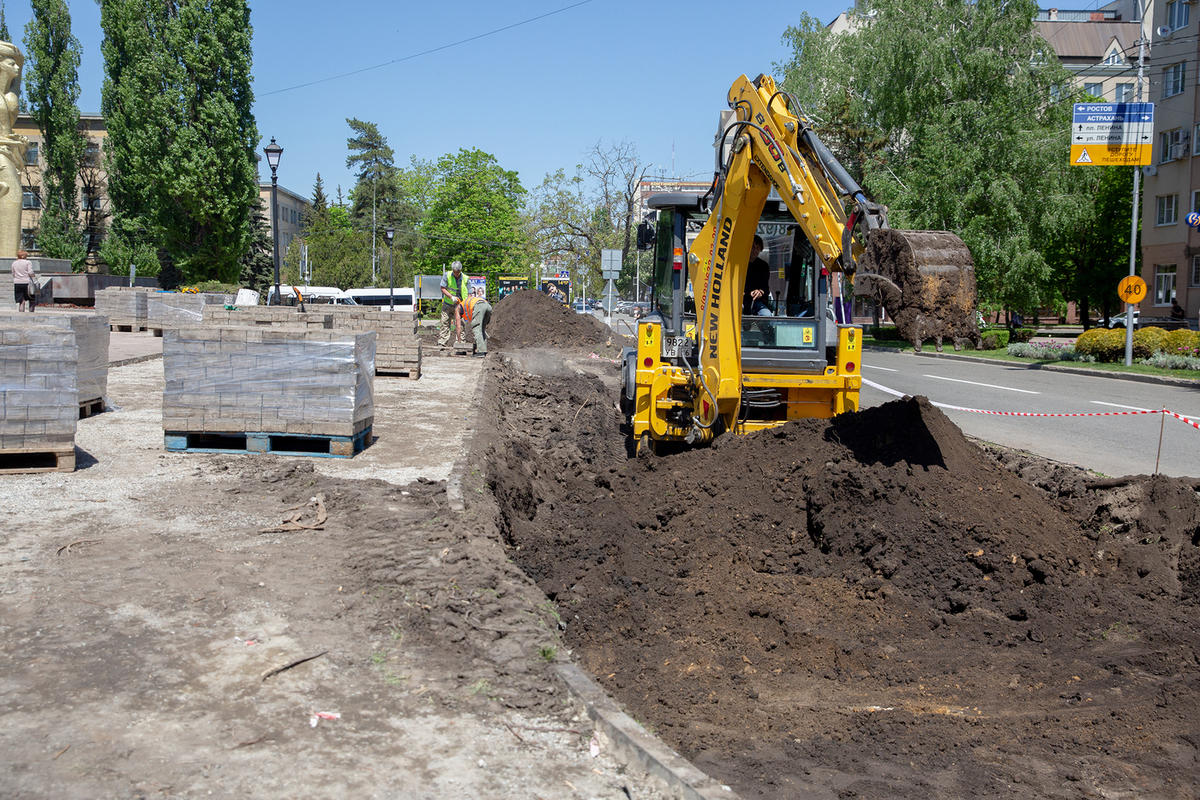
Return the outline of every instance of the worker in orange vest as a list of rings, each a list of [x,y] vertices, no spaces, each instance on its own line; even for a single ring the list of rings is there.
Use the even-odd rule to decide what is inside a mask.
[[[490,322],[492,307],[485,298],[472,295],[466,298],[463,304],[463,318],[470,325],[474,335],[475,345],[475,357],[483,358],[487,352],[487,327]]]

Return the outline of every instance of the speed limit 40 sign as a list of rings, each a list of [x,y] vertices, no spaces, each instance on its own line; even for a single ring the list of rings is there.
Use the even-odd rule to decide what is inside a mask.
[[[1118,286],[1118,294],[1123,302],[1129,304],[1139,304],[1147,295],[1147,286],[1144,280],[1138,276],[1127,276],[1121,280]]]

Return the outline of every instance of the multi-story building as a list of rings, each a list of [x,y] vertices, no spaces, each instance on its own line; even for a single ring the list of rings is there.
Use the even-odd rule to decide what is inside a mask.
[[[287,250],[292,240],[301,233],[305,220],[306,212],[312,205],[309,199],[290,190],[281,185],[277,185],[277,209],[274,215],[270,214],[271,202],[271,184],[269,180],[259,182],[259,194],[262,207],[272,225],[272,236],[274,232],[274,226],[278,223],[279,235],[279,244],[281,257]]]
[[[107,188],[107,175],[104,170],[102,156],[107,130],[104,118],[100,114],[81,114],[79,130],[87,142],[76,183],[79,201],[79,215],[89,253],[97,251],[111,213]],[[44,162],[42,151],[44,139],[30,115],[20,114],[14,126],[14,133],[25,137],[30,141],[25,156],[25,166],[21,176],[22,187],[21,246],[35,256],[38,252],[36,238],[45,200],[42,177]]]
[[[1155,130],[1152,165],[1143,167],[1141,273],[1149,292],[1138,308],[1142,318],[1170,316],[1173,300],[1183,307],[1187,318],[1194,321],[1200,313],[1200,232],[1185,223],[1190,211],[1200,211],[1200,86],[1197,80],[1200,50],[1200,14],[1192,16],[1193,2],[1183,0],[1155,3],[1148,27],[1151,31],[1152,56],[1146,69],[1148,93],[1145,99],[1155,103]]]

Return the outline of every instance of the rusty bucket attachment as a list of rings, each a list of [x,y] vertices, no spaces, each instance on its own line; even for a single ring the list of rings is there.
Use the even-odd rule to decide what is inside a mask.
[[[903,337],[919,351],[923,342],[932,339],[940,352],[944,338],[951,340],[956,350],[966,341],[971,341],[977,349],[982,345],[977,320],[977,293],[973,261],[969,249],[959,237],[949,232],[878,229],[869,233],[856,278],[877,291],[885,308]]]

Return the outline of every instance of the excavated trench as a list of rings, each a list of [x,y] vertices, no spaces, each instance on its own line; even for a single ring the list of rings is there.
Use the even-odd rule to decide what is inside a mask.
[[[618,412],[612,340],[588,339],[594,319],[524,338],[519,333],[555,319],[538,294],[501,301],[495,319],[510,332],[500,359],[488,370],[484,412],[487,476],[510,555],[557,606],[574,658],[641,722],[701,768],[746,798],[1195,797],[1200,773],[1200,627],[1200,508],[1195,481],[1143,476],[1101,481],[1079,470],[971,442],[924,398],[907,398],[829,421],[809,420],[667,457],[629,459]],[[552,339],[558,350],[527,350]]]

